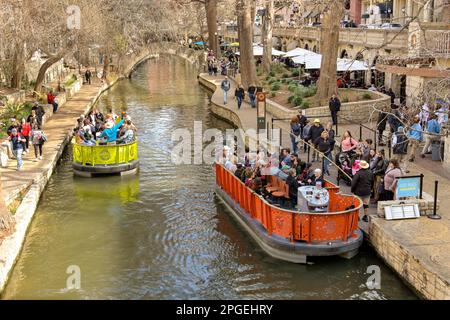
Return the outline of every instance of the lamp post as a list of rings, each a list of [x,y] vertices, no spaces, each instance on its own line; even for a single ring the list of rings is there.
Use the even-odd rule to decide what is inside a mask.
[[[406,20],[406,10],[404,6],[401,10],[403,14],[403,24],[405,24]]]

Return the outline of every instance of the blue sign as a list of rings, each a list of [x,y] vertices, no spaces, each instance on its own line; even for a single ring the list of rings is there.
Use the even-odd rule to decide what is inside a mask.
[[[419,197],[420,193],[420,177],[403,177],[398,179],[397,183],[396,194],[397,200],[398,198],[411,197]]]

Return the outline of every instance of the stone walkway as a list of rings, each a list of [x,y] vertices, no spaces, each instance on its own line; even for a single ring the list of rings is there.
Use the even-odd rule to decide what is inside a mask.
[[[424,174],[424,191],[430,195],[434,195],[434,181],[439,180],[439,195],[441,220],[432,220],[425,217],[409,220],[388,221],[376,216],[376,205],[371,205],[370,209],[372,226],[369,230],[376,230],[377,243],[382,243],[376,249],[379,254],[407,281],[411,283],[425,297],[431,299],[435,298],[450,299],[450,209],[450,197],[446,196],[450,191],[450,175],[439,162],[435,163],[428,159],[419,159],[409,165],[410,175]],[[239,111],[233,98],[235,88],[233,84],[228,105],[224,106],[222,90],[216,90],[211,99],[213,103],[233,111],[239,116],[243,129],[256,128],[256,109],[252,109],[246,102]],[[276,121],[275,127],[282,128],[282,145],[290,148],[289,131],[289,121]],[[359,139],[359,125],[346,124],[339,127],[340,136],[346,130],[350,130],[356,139]],[[213,77],[202,73],[201,77],[219,86],[224,77]],[[362,135],[363,139],[373,138],[373,132],[365,128]],[[331,181],[335,181],[336,171],[330,166]],[[350,193],[349,187],[341,184],[341,188],[344,193]],[[367,224],[360,223],[361,228],[368,230]],[[300,157],[305,161],[306,155],[301,152]],[[267,121],[271,121],[271,115],[267,114]]]
[[[5,201],[8,205],[32,185],[33,182],[47,175],[47,172],[52,172],[52,167],[56,165],[59,155],[62,151],[61,146],[64,142],[68,133],[72,131],[76,124],[76,120],[81,114],[85,112],[87,106],[98,94],[103,85],[98,81],[90,85],[85,85],[71,98],[62,106],[58,110],[44,125],[44,131],[48,138],[43,148],[43,159],[39,161],[35,161],[34,150],[30,145],[30,152],[24,155],[24,165],[21,171],[16,170],[17,163],[15,159],[10,159],[6,168],[0,168],[0,177],[2,182],[3,194]]]

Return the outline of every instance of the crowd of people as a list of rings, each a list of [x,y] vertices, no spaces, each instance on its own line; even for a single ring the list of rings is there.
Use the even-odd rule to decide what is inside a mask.
[[[81,115],[78,120],[78,124],[75,130],[76,143],[78,144],[90,146],[100,145],[123,144],[132,143],[136,138],[137,129],[132,122],[130,117],[126,112],[122,112],[121,116],[119,116],[114,113],[109,113],[104,115],[97,109],[93,109],[87,116]]]
[[[11,124],[7,130],[9,145],[13,154],[17,161],[17,170],[20,171],[23,167],[23,155],[29,153],[31,146],[34,148],[35,161],[42,160],[43,152],[43,144],[47,141],[47,137],[42,129],[44,119],[45,111],[42,105],[37,102],[35,102],[31,110],[30,115],[21,119],[11,118]]]
[[[324,180],[322,170],[318,168],[314,169],[312,163],[307,163],[301,160],[297,154],[291,154],[291,150],[287,148],[282,149],[280,154],[259,151],[252,153],[247,150],[245,156],[241,159],[227,146],[225,146],[219,161],[246,185],[258,194],[262,196],[272,203],[276,203],[276,201],[266,187],[270,182],[270,176],[278,177],[284,181],[289,187],[289,199],[287,206],[293,208],[297,203],[297,188],[304,185],[310,185],[315,186],[319,184],[323,186]]]

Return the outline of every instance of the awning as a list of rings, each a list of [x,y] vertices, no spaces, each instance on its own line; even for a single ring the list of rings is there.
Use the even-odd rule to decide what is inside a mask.
[[[312,51],[306,49],[300,48],[296,48],[294,49],[289,51],[283,56],[286,57],[291,58],[296,57],[308,55],[318,55],[318,54]]]
[[[253,48],[253,55],[256,56],[262,56],[263,54],[263,46],[261,45],[254,45]],[[286,53],[285,52],[274,49],[272,49],[272,56],[282,56]],[[240,55],[240,52],[235,53],[238,55]]]

